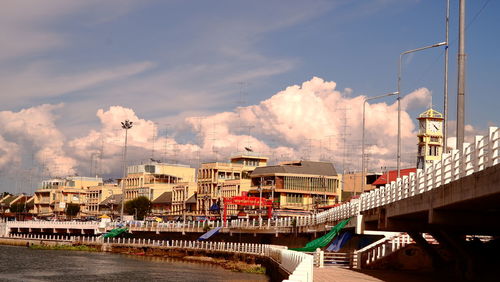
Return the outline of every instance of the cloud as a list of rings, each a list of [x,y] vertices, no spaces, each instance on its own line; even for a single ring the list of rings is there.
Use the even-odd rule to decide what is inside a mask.
[[[45,99],[62,95],[95,87],[104,83],[126,78],[143,72],[154,66],[151,62],[140,62],[111,68],[94,70],[73,74],[54,73],[54,67],[49,64],[41,63],[33,63],[25,69],[14,73],[5,71],[0,72],[2,74],[0,81],[2,92],[8,93],[3,102],[8,105],[13,105],[23,104],[35,98],[44,98]]]
[[[76,161],[65,153],[65,137],[61,131],[56,127],[55,121],[57,118],[53,112],[63,106],[62,104],[56,105],[51,105],[45,104],[38,106],[18,111],[20,112],[4,111],[0,111],[0,123],[3,125],[0,129],[0,136],[6,146],[3,147],[4,155],[10,156],[16,153],[17,157],[8,157],[7,160],[14,163],[0,162],[0,168],[15,172],[19,168],[21,157],[32,154],[39,165],[43,165],[50,175],[71,175],[75,173]]]
[[[357,169],[359,164],[356,160],[360,159],[362,127],[362,108],[364,96],[349,97],[336,89],[336,83],[315,77],[299,85],[290,86],[257,105],[239,108],[234,112],[227,112],[205,117],[202,121],[197,123],[195,119],[189,117],[187,121],[202,136],[205,144],[210,141],[224,147],[240,145],[245,143],[255,147],[262,152],[272,152],[273,148],[267,144],[274,142],[285,145],[289,157],[294,157],[315,159],[326,158],[335,162],[338,167],[341,162],[344,150],[343,137],[345,136],[349,162],[346,166],[350,169]],[[394,166],[397,137],[397,103],[388,104],[381,102],[366,105],[366,130],[367,150],[377,161],[376,165]],[[427,89],[419,89],[402,99],[402,142],[404,152],[416,152],[416,146],[414,146],[416,135],[414,122],[408,113],[403,110],[421,105],[427,104],[431,96]],[[404,165],[411,166],[412,160]],[[221,136],[217,140],[214,136]],[[350,93],[352,89],[346,89]]]

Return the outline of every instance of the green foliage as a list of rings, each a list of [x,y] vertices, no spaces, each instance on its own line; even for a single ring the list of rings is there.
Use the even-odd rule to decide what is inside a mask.
[[[136,215],[138,220],[143,220],[146,215],[151,211],[151,201],[147,198],[143,196],[141,196],[132,200],[125,202],[124,210],[127,214],[132,215]]]
[[[66,210],[66,215],[71,218],[77,215],[80,211],[80,205],[76,204],[73,204],[71,203],[67,205]]]

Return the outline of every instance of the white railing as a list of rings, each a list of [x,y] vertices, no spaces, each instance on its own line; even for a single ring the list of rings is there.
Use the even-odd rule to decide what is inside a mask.
[[[359,250],[355,251],[357,259],[354,267],[361,268],[372,263],[389,255],[407,246],[407,245],[415,243],[411,237],[406,233],[397,234],[399,235],[383,238]],[[423,239],[427,241],[430,244],[437,244],[437,242],[432,235],[423,232]]]
[[[26,228],[45,229],[49,228],[58,229],[97,229],[100,222],[90,222],[68,221],[9,221],[5,224],[7,229],[14,228]]]
[[[283,246],[243,243],[200,241],[174,240],[156,240],[140,238],[107,238],[92,236],[72,236],[54,235],[32,234],[9,234],[8,238],[31,240],[60,241],[81,244],[88,244],[95,245],[106,244],[118,246],[143,247],[178,248],[185,249],[241,253],[266,256],[272,259],[283,269],[290,273],[288,280],[283,281],[294,281],[313,282],[313,256],[299,252],[288,250]]]
[[[360,197],[360,211],[367,210],[416,195],[439,187],[443,185],[500,163],[500,159],[499,155],[500,149],[500,130],[496,127],[490,127],[488,135],[482,136],[476,136],[474,144],[464,143],[462,150],[453,150],[447,154],[443,154],[442,159],[429,166],[424,170],[418,169],[416,173],[410,173],[409,175],[388,184],[383,187],[364,193]]]

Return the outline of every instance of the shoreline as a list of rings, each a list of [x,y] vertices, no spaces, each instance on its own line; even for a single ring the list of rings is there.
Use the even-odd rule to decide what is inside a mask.
[[[266,275],[266,269],[261,263],[255,263],[255,260],[251,263],[241,260],[239,256],[231,256],[232,259],[208,256],[214,253],[195,252],[179,249],[167,250],[145,247],[136,247],[132,246],[118,247],[111,247],[102,245],[84,244],[74,244],[68,241],[58,241],[52,240],[0,238],[0,245],[6,245],[23,247],[27,247],[34,250],[56,250],[77,251],[98,252],[113,253],[138,256],[156,257],[177,259],[181,261],[192,262],[207,263],[219,266],[224,269],[236,272],[255,274],[262,274]]]

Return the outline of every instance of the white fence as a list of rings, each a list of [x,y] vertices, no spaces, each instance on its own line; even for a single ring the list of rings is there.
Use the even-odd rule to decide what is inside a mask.
[[[196,250],[215,251],[250,254],[270,257],[273,260],[280,265],[280,267],[290,273],[288,280],[283,281],[294,281],[313,282],[313,256],[298,252],[289,250],[286,247],[280,246],[257,244],[225,242],[197,241],[177,240],[156,240],[136,238],[107,238],[91,236],[87,237],[83,236],[69,236],[53,235],[31,234],[9,234],[8,238],[13,238],[31,240],[61,241],[74,243],[95,245],[93,244],[106,244],[120,246],[141,247],[176,248]]]

